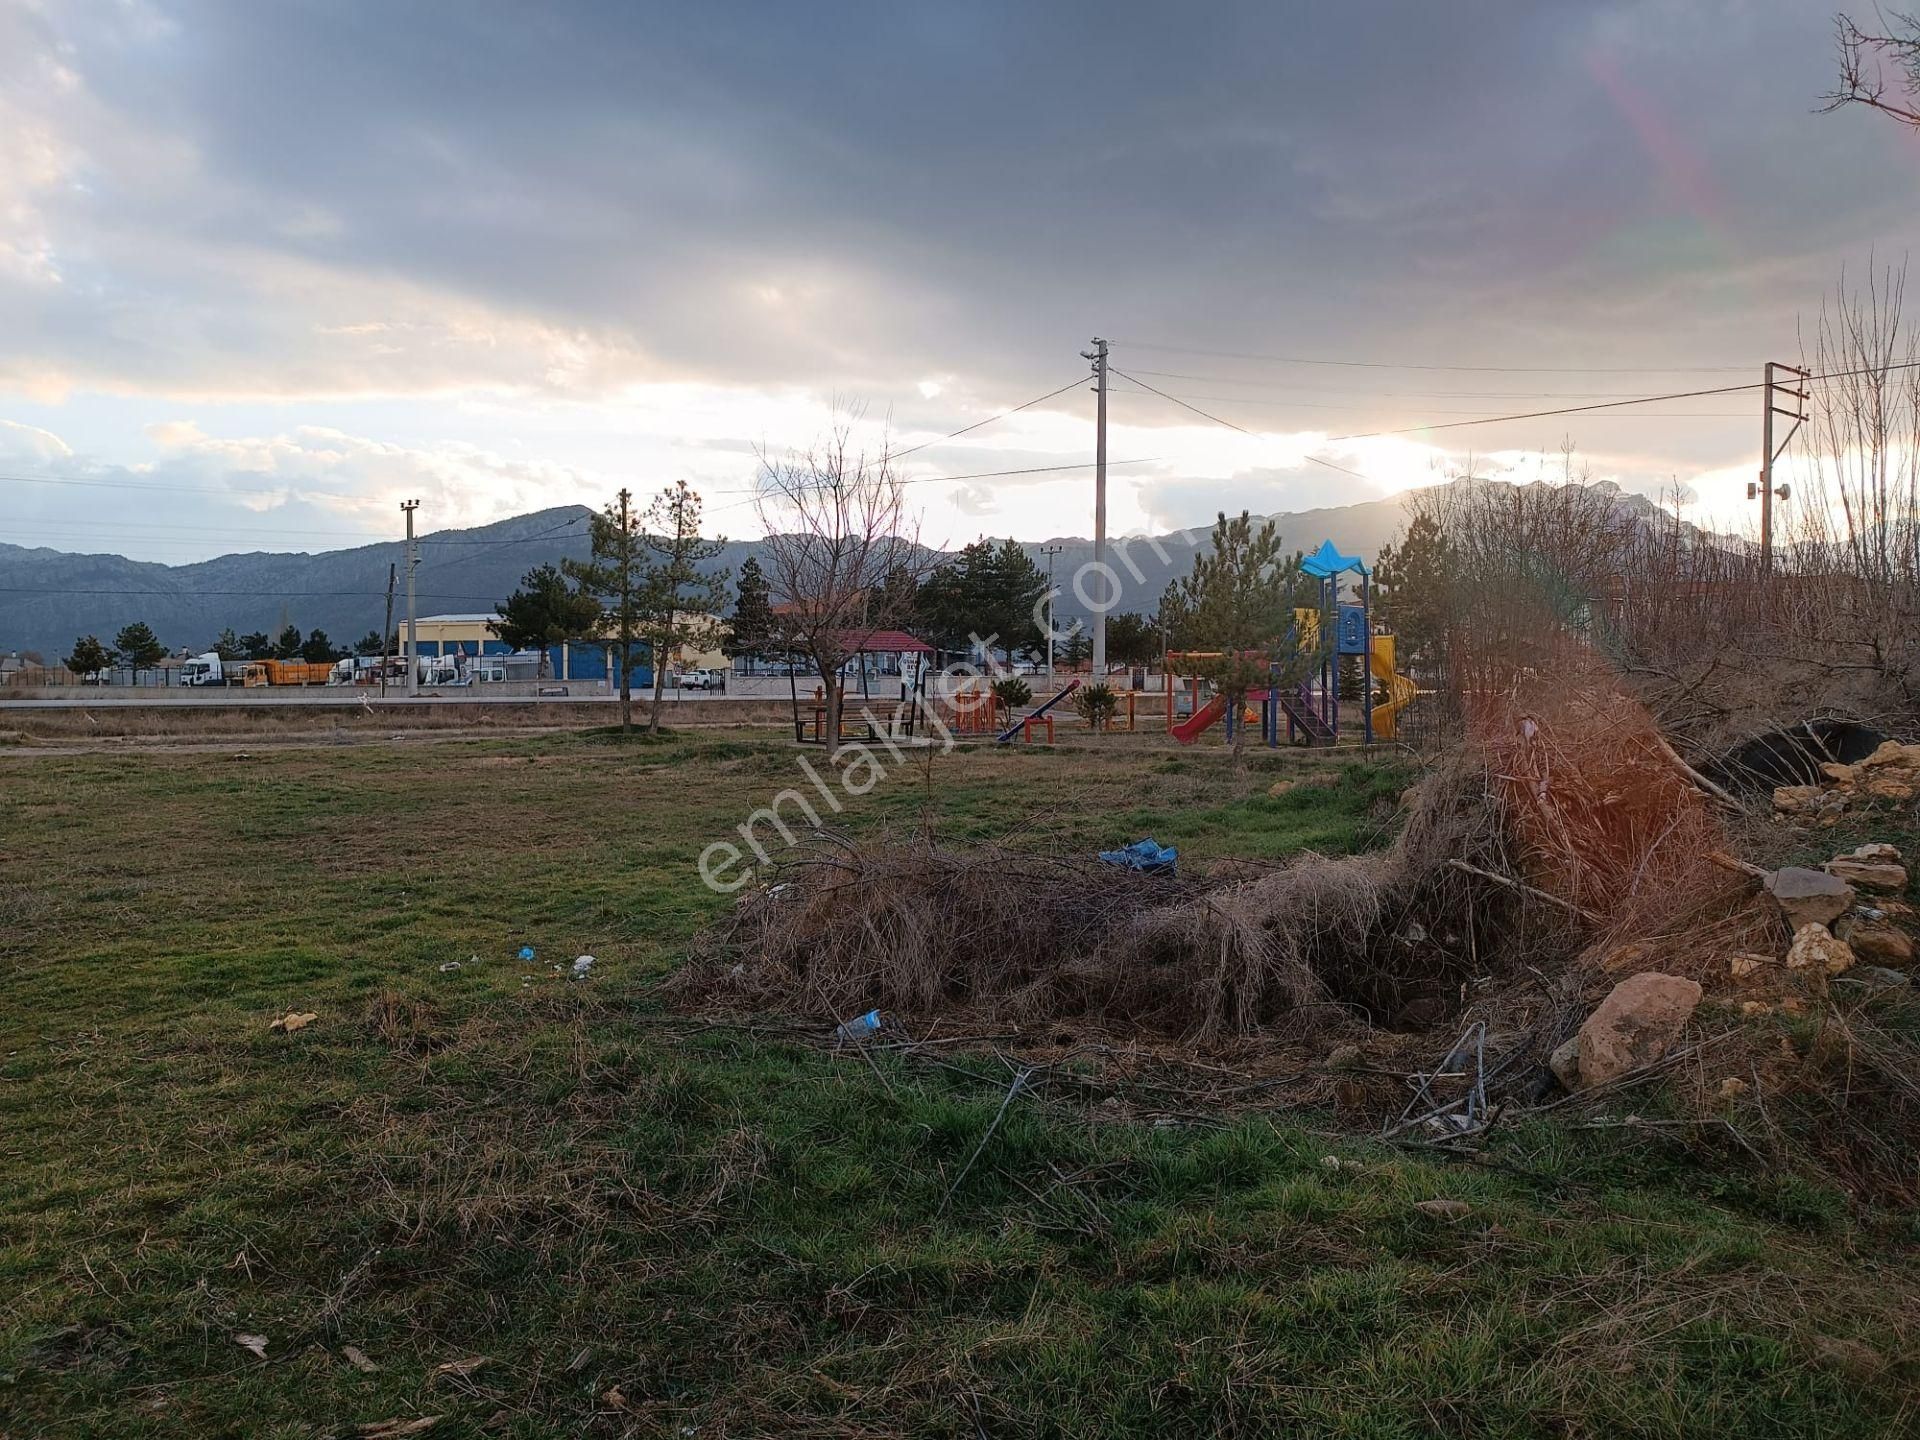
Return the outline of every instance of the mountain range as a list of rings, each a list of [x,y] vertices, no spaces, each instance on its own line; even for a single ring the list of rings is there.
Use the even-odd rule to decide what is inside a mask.
[[[404,542],[390,541],[319,553],[247,552],[179,566],[0,543],[0,652],[37,652],[52,662],[67,653],[77,637],[93,634],[108,644],[129,621],[146,621],[169,649],[204,650],[223,629],[276,633],[290,623],[307,632],[322,628],[336,645],[347,646],[384,623],[390,569],[398,574],[393,614],[397,626],[405,615]],[[563,505],[476,527],[421,536],[416,584],[419,615],[491,613],[532,566],[589,556],[589,509]],[[1405,527],[1404,495],[1272,516],[1290,548],[1313,549],[1327,539],[1341,552],[1371,559]],[[1118,609],[1151,612],[1169,582],[1187,573],[1211,526],[1110,540],[1111,562],[1121,588]],[[1061,617],[1086,615],[1087,602],[1101,598],[1097,577],[1088,577],[1075,593],[1074,577],[1092,557],[1092,541],[1081,536],[1022,543],[1029,554],[1063,586],[1056,610]],[[729,541],[710,565],[736,571],[761,542]],[[1618,505],[1644,518],[1656,513],[1651,501],[1606,485]]]

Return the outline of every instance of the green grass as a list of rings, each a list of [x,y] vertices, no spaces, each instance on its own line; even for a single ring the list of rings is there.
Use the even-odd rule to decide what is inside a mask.
[[[660,1009],[650,989],[720,905],[696,880],[696,856],[794,777],[792,749],[741,737],[672,737],[641,747],[588,737],[291,751],[267,756],[10,756],[0,768],[0,1436],[330,1436],[391,1416],[443,1415],[437,1435],[1421,1436],[1894,1435],[1912,1424],[1915,1229],[1910,1218],[1854,1215],[1831,1191],[1704,1162],[1656,1135],[1517,1126],[1483,1169],[1263,1120],[1163,1128],[1108,1122],[1059,1098],[1017,1100],[958,1185],[1000,1106],[1008,1072],[990,1056],[957,1057],[951,1070],[884,1055],[872,1067],[773,1031],[703,1030]],[[1220,757],[980,752],[897,775],[838,819],[853,828],[913,822],[931,804],[944,834],[1088,850],[1152,833],[1191,861],[1374,844],[1405,775],[1350,767],[1334,784],[1267,798],[1268,768],[1237,774]],[[545,965],[589,950],[601,962],[587,985],[551,979]],[[1426,1216],[1414,1202],[1443,1196],[1470,1203],[1461,1222]],[[468,1378],[433,1378],[434,1366],[480,1354],[490,1362]],[[287,1008],[321,1017],[293,1037],[266,1029]],[[236,1331],[269,1337],[264,1365],[232,1342]],[[364,1374],[341,1358],[351,1344],[381,1367]]]

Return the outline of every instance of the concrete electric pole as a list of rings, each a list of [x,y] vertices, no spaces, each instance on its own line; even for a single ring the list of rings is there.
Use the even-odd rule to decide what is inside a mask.
[[[1808,372],[1779,362],[1767,362],[1764,369],[1762,461],[1758,483],[1748,485],[1748,499],[1758,497],[1761,503],[1761,570],[1764,578],[1771,579],[1773,572],[1773,504],[1775,499],[1786,500],[1790,492],[1787,485],[1775,487],[1772,479],[1774,463],[1784,451],[1798,429],[1808,418],[1805,411],[1810,392],[1776,380],[1776,371],[1789,376],[1804,386],[1809,378]],[[1774,440],[1774,419],[1776,415],[1793,420],[1794,424],[1777,446]],[[1790,397],[1794,403],[1791,409],[1779,408],[1776,396]]]
[[[417,696],[419,692],[415,571],[418,562],[415,537],[414,514],[420,502],[416,499],[403,502],[401,506],[406,518],[406,560],[408,565],[406,662],[408,674],[408,695]]]
[[[1095,336],[1093,352],[1082,352],[1083,357],[1093,362],[1097,399],[1096,440],[1096,482],[1093,565],[1102,588],[1099,602],[1093,606],[1092,637],[1092,683],[1102,683],[1106,672],[1105,611],[1113,604],[1115,583],[1106,562],[1107,389],[1108,342]]]
[[[1054,558],[1065,548],[1059,545],[1041,547],[1048,560],[1048,579],[1046,621],[1046,675],[1050,689],[1053,683],[1055,671],[1055,632]]]

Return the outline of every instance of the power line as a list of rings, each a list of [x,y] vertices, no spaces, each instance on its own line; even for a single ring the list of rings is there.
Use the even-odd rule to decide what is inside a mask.
[[[884,458],[896,460],[930,447],[961,436],[1056,397],[1083,384],[1085,377],[1075,377],[1073,380],[1053,391],[939,437],[901,451],[892,452]]]
[[[1765,382],[1751,382],[1745,384],[1663,394],[1577,406],[1514,414],[1328,437],[1326,443],[1385,437],[1452,429],[1481,424],[1554,417],[1564,415],[1617,409],[1635,405],[1752,391],[1765,388]],[[1811,380],[1828,380],[1920,368],[1920,361],[1882,366],[1868,367],[1807,377]]]
[[[1257,433],[1235,423],[1209,413],[1185,401],[1161,391],[1125,371],[1114,367],[1112,373],[1118,374],[1149,391],[1206,419],[1254,438],[1262,438]],[[1304,454],[1303,459],[1357,479],[1367,481],[1368,477],[1362,473],[1310,454]]]
[[[1135,366],[1137,374],[1157,377],[1243,385],[1270,391],[1283,389],[1289,393],[1302,391],[1363,397],[1432,398],[1579,399],[1625,398],[1637,393],[1630,391],[1596,392],[1547,391],[1537,390],[1524,391],[1442,390],[1437,389],[1393,390],[1355,389],[1350,386],[1318,384],[1286,378],[1167,371]]]
[[[1258,400],[1240,396],[1177,394],[1170,392],[1152,392],[1173,400],[1199,400],[1220,401],[1267,409],[1288,409],[1307,408],[1321,410],[1351,411],[1369,408],[1364,401],[1332,402]],[[1742,419],[1749,418],[1742,412],[1662,412],[1648,415],[1623,415],[1617,418],[1654,419],[1687,418],[1713,418]],[[1426,413],[1453,416],[1479,416],[1483,412],[1475,410],[1434,410]],[[1118,393],[1150,393],[1145,391],[1123,391]]]
[[[1133,340],[1115,340],[1114,345],[1173,353],[1192,354],[1265,363],[1350,368],[1410,370],[1437,372],[1532,374],[1636,374],[1737,373],[1749,370],[1748,366],[1670,366],[1586,367],[1445,365],[1400,362],[1361,361],[1251,353],[1178,346]]]

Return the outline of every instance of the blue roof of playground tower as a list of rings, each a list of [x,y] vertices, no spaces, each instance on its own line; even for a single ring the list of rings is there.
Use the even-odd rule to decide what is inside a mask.
[[[1324,540],[1319,548],[1302,559],[1302,569],[1307,575],[1319,578],[1328,578],[1350,571],[1364,577],[1371,574],[1360,557],[1342,555],[1334,549],[1330,540]]]

